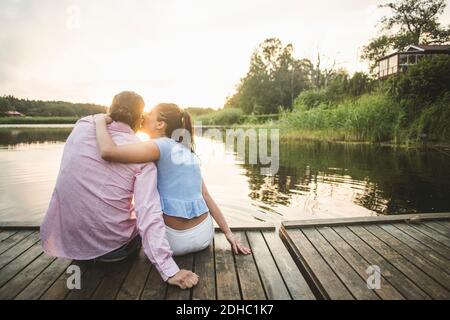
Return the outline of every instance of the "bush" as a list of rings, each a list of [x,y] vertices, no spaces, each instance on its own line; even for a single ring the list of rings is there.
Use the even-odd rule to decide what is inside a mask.
[[[397,102],[401,103],[410,120],[420,117],[420,112],[431,104],[440,99],[450,91],[450,55],[437,56],[427,57],[423,59],[416,65],[410,66],[405,73],[390,79],[387,83],[387,88],[389,93]]]
[[[235,124],[240,122],[244,114],[241,109],[231,108],[223,109],[213,112],[209,114],[199,116],[195,118],[195,121],[201,121],[203,125],[230,125]]]

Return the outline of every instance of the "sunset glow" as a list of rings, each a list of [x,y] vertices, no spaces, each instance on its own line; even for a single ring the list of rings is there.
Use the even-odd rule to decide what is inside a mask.
[[[323,65],[336,62],[336,66],[346,68],[351,72],[367,69],[367,65],[359,59],[361,48],[377,35],[376,24],[384,11],[376,8],[380,1],[371,0],[313,1],[286,0],[280,1],[208,1],[204,0],[190,1],[113,1],[109,0],[91,1],[84,0],[60,1],[3,0],[0,12],[0,94],[11,94],[23,98],[80,102],[92,102],[108,105],[116,92],[130,89],[142,94],[150,106],[162,101],[173,101],[181,106],[222,107],[226,97],[233,93],[235,86],[248,70],[250,57],[255,47],[266,38],[278,36],[285,44],[293,43],[296,57],[316,60],[317,54],[321,52]],[[447,24],[450,20],[448,9],[441,21]]]

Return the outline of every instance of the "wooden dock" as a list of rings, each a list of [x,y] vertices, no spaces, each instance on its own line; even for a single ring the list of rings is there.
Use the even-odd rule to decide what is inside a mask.
[[[122,262],[106,264],[89,261],[74,261],[50,257],[43,253],[40,243],[38,225],[0,224],[0,300],[9,299],[22,300],[69,299],[170,300],[175,299],[190,300],[232,300],[351,299],[386,300],[407,299],[450,299],[450,213],[422,214],[324,220],[308,220],[283,222],[278,235],[274,227],[261,227],[237,228],[233,230],[241,242],[252,249],[252,255],[234,255],[222,232],[216,232],[213,244],[204,251],[175,258],[180,267],[193,270],[200,276],[199,285],[189,290],[182,290],[164,283],[141,249],[135,257]],[[80,266],[81,274],[81,289],[68,289],[67,281],[71,274],[66,272],[70,265]],[[377,274],[380,281],[380,287],[368,288],[368,283],[374,285]]]
[[[280,235],[294,258],[300,270],[318,298],[325,299],[409,299],[422,300],[435,299],[446,300],[450,299],[450,212],[440,214],[422,214],[325,220],[295,221],[282,223]],[[368,277],[375,274],[378,267],[381,285],[372,289],[368,289],[368,283],[374,288],[373,276],[368,282]]]
[[[234,255],[223,233],[216,232],[213,245],[204,251],[175,258],[180,267],[194,270],[200,277],[199,285],[187,291],[165,284],[142,250],[134,257],[122,262],[108,264],[57,259],[48,256],[43,252],[40,244],[38,228],[32,225],[20,226],[14,224],[4,225],[0,230],[0,300],[9,299],[26,300],[49,299],[149,299],[154,300],[173,299],[220,300],[315,299],[315,297],[274,228],[263,228],[235,231],[242,243],[251,247],[252,255]],[[67,279],[71,275],[65,272],[70,265],[78,265],[81,271],[81,289],[67,289]]]

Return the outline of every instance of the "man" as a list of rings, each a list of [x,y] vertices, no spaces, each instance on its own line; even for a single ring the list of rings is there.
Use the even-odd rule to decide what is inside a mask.
[[[157,178],[156,166],[152,163],[140,164],[130,164],[110,163],[102,160],[97,146],[94,119],[90,116],[79,120],[68,138],[64,150],[60,170],[47,213],[41,226],[41,238],[44,251],[52,256],[78,260],[89,260],[94,259],[105,262],[110,262],[123,260],[139,249],[141,238],[144,251],[159,272],[164,281],[182,288],[189,288],[197,284],[198,276],[191,271],[179,269],[173,258],[166,236],[159,195],[156,188]],[[107,127],[116,144],[134,143],[141,141],[134,135],[140,126],[144,105],[142,97],[133,92],[125,91],[115,96],[109,111],[114,122]],[[132,201],[134,193],[134,208]]]

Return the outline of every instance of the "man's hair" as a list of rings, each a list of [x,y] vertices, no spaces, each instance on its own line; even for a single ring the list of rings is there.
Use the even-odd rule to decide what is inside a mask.
[[[124,91],[114,96],[112,103],[109,109],[109,114],[111,118],[115,121],[123,122],[129,125],[134,131],[138,131],[140,125],[141,119],[144,109],[145,104],[143,98],[135,92],[129,91]]]

